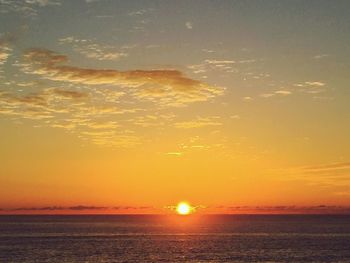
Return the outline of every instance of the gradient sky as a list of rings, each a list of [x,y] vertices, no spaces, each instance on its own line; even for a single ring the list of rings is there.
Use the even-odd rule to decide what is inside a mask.
[[[0,207],[3,211],[60,211],[66,209],[76,211],[153,212],[162,211],[182,200],[186,200],[207,212],[234,212],[247,209],[266,211],[302,209],[310,211],[350,206],[350,15],[350,0],[321,1],[194,1],[28,0],[24,1],[0,0]]]

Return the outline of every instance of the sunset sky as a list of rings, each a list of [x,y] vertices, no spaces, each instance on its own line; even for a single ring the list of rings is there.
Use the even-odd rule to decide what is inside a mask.
[[[325,211],[350,211],[350,1],[334,0],[282,1],[278,0],[254,1],[172,1],[52,0],[0,0],[0,213],[19,212],[54,212],[163,213],[184,199],[205,213]]]

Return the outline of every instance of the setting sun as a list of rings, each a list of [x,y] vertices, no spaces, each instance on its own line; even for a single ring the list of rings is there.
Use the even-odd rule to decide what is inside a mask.
[[[229,262],[350,262],[350,120],[350,0],[225,0],[177,1],[149,0],[135,1],[89,0],[0,0],[0,238],[0,262],[75,262],[80,261],[107,262]]]
[[[191,213],[193,209],[188,203],[184,202],[180,202],[177,206],[176,208],[176,212],[181,215],[187,215]]]

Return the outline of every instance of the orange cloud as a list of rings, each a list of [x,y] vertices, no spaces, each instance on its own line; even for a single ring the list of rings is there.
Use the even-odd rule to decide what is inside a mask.
[[[110,69],[93,69],[76,67],[64,65],[68,61],[68,57],[45,49],[30,49],[25,54],[26,63],[23,70],[27,73],[39,75],[46,79],[57,81],[95,85],[110,84],[123,87],[134,88],[139,88],[136,90],[130,89],[136,98],[168,98],[161,101],[165,104],[169,104],[177,105],[197,101],[204,101],[223,93],[223,89],[218,87],[212,86],[197,80],[192,79],[183,75],[183,73],[177,70],[139,70],[121,71]]]
[[[217,212],[226,211],[229,213],[238,214],[350,214],[350,207],[348,206],[319,205],[315,206],[299,206],[289,205],[287,206],[283,205],[278,206],[228,206],[208,207],[208,210],[212,210]]]
[[[338,163],[326,164],[315,166],[308,166],[303,168],[304,171],[309,172],[324,172],[333,171],[337,170],[350,169],[350,162],[345,162],[343,163]]]
[[[10,43],[14,41],[14,37],[10,35],[6,35],[0,38],[0,65],[4,64],[7,60],[10,55],[12,48],[10,47]]]
[[[176,128],[184,129],[199,128],[209,126],[218,126],[222,125],[222,123],[217,121],[218,118],[216,117],[211,117],[207,118],[198,118],[195,120],[182,122],[178,122],[174,124]]]

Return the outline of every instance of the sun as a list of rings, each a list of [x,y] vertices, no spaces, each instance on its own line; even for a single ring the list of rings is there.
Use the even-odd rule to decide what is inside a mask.
[[[191,213],[192,213],[193,209],[193,207],[189,204],[186,202],[179,202],[181,203],[177,204],[176,208],[176,212],[181,215],[187,215]]]

